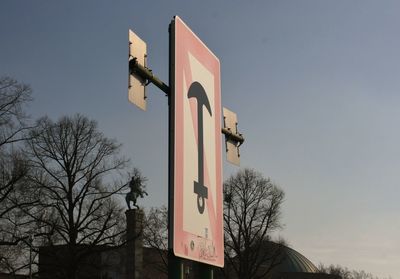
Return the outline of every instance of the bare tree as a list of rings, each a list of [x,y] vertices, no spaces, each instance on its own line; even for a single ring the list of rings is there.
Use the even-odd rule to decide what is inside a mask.
[[[156,254],[158,256],[153,258],[154,261],[149,263],[153,267],[164,274],[168,274],[168,253],[167,255],[168,247],[168,210],[166,206],[164,206],[157,208],[152,208],[146,213],[144,222],[143,235],[143,243],[145,247],[153,248],[153,250]]]
[[[31,90],[29,86],[19,82],[9,77],[0,77],[0,270],[11,272],[15,272],[25,267],[26,263],[23,259],[24,254],[23,251],[26,247],[26,242],[28,238],[24,224],[25,220],[20,214],[19,209],[25,206],[31,206],[34,201],[34,195],[30,195],[29,190],[25,187],[26,177],[28,170],[28,166],[25,155],[19,150],[21,144],[25,139],[26,131],[31,127],[27,124],[28,118],[23,107],[31,100]]]
[[[281,228],[280,218],[281,214],[281,207],[284,197],[284,192],[275,185],[268,179],[263,177],[262,174],[252,169],[244,169],[227,179],[224,184],[224,228],[226,268],[224,269],[225,277],[248,279],[264,278],[272,269],[282,261],[282,257],[283,243],[278,243],[270,246],[271,234]]]
[[[321,263],[320,263],[318,267],[319,271],[322,273],[331,274],[329,275],[334,275],[338,278],[345,279],[378,279],[380,278],[370,273],[366,272],[362,270],[359,271],[355,270],[350,270],[349,268],[338,265],[332,265],[332,264],[328,266]],[[391,277],[387,278],[390,279]]]
[[[15,188],[25,176],[27,172],[27,165],[24,158],[15,145],[24,139],[24,131],[29,128],[26,124],[27,117],[23,109],[24,105],[31,100],[31,91],[30,87],[24,84],[20,83],[13,79],[8,77],[1,77],[0,80],[0,222],[5,217],[13,210],[19,206],[14,202],[15,194]],[[12,244],[5,240],[3,235],[0,239],[0,244]]]
[[[69,279],[81,278],[80,264],[100,245],[114,245],[123,239],[123,235],[125,231],[121,205],[115,201],[115,195],[127,188],[126,179],[121,180],[121,171],[126,167],[127,161],[119,156],[119,145],[113,140],[107,138],[98,130],[96,122],[81,115],[76,115],[72,117],[63,117],[55,123],[46,117],[39,120],[36,127],[30,131],[30,137],[26,145],[26,152],[30,159],[31,172],[29,177],[32,185],[40,195],[40,205],[24,211],[27,215],[36,220],[40,229],[37,241],[52,247],[46,251],[52,251],[51,263],[60,262],[58,277]],[[62,249],[58,251],[54,245],[64,245]]]
[[[334,265],[326,266],[322,264],[319,264],[318,269],[321,273],[329,274],[337,276],[342,279],[351,279],[351,271],[347,268],[336,265],[336,266]]]

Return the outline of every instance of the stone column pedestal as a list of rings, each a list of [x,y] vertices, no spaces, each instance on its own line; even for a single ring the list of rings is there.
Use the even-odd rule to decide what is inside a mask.
[[[127,220],[127,234],[126,257],[125,261],[126,265],[126,279],[136,279],[143,278],[143,245],[142,240],[143,222],[144,214],[142,210],[138,209],[130,209],[125,212]]]

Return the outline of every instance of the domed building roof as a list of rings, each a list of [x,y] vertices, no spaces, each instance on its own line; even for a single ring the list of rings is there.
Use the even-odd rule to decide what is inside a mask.
[[[276,255],[266,261],[266,268],[271,264],[276,265],[270,270],[274,273],[319,273],[318,268],[308,259],[300,253],[293,249],[286,246],[287,245],[277,243],[272,241],[267,241],[262,244],[262,250],[266,251],[267,253],[272,255],[276,254]],[[272,258],[275,263],[269,262]]]
[[[291,272],[312,273],[317,273],[319,272],[316,266],[309,260],[304,256],[295,250],[288,247],[284,247],[284,252],[283,261],[276,267],[276,271],[283,272]]]
[[[258,278],[273,279],[341,279],[339,276],[321,273],[315,265],[308,259],[300,253],[293,249],[286,246],[282,243],[278,243],[270,241],[265,241],[258,246],[261,250],[266,252],[266,254],[260,254],[260,257],[265,259],[259,267],[257,274]],[[231,266],[233,262],[227,261],[224,270],[224,275],[228,274],[229,278],[238,278],[236,273],[233,270]],[[214,278],[225,278],[221,274]],[[239,257],[234,257],[235,260],[239,261]]]

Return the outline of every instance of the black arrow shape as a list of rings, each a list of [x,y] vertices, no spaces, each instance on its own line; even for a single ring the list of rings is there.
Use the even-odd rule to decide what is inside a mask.
[[[203,126],[203,105],[207,110],[212,117],[212,114],[210,104],[206,93],[202,85],[198,82],[193,82],[190,87],[188,91],[188,98],[196,98],[197,102],[198,141],[198,181],[194,181],[194,193],[197,194],[197,203],[198,209],[200,214],[203,214],[205,207],[205,201],[208,197],[208,188],[204,184],[204,149]]]

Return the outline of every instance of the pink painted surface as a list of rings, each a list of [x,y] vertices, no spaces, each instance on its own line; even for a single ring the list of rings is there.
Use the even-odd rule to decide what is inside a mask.
[[[223,223],[222,171],[221,140],[221,94],[220,89],[220,64],[218,59],[185,24],[177,15],[174,22],[175,34],[174,42],[175,46],[175,67],[174,71],[175,79],[174,83],[175,93],[175,112],[174,159],[174,237],[173,248],[175,255],[181,257],[220,267],[224,266]],[[213,99],[212,118],[215,136],[211,139],[215,140],[211,156],[204,155],[204,184],[215,187],[215,191],[209,188],[206,206],[208,217],[207,226],[210,230],[210,235],[200,235],[184,229],[184,192],[184,188],[193,190],[193,183],[184,185],[187,163],[184,158],[185,118],[189,117],[192,124],[195,139],[193,149],[197,151],[197,108],[195,99],[189,100],[190,113],[185,113],[185,103],[190,85],[194,82],[193,77],[197,75],[191,72],[190,55],[204,67],[213,76]],[[209,167],[212,162],[215,167],[215,174],[210,175]],[[193,214],[193,221],[199,218],[204,216]],[[192,203],[197,204],[195,198]],[[204,142],[210,139],[204,138]]]

